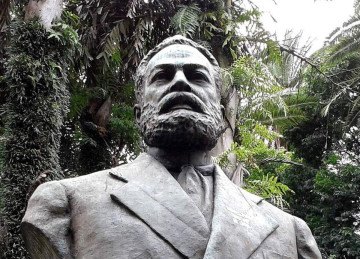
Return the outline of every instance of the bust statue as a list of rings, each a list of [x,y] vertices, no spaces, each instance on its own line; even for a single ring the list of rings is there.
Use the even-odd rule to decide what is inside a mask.
[[[224,110],[220,103],[221,78],[218,63],[209,51],[192,41],[180,36],[175,36],[165,40],[148,53],[139,66],[135,77],[136,97],[137,103],[134,108],[135,116],[148,150],[129,164],[79,177],[50,182],[40,185],[29,200],[27,210],[22,222],[22,230],[26,245],[33,258],[107,258],[234,258],[238,259],[253,258],[322,258],[309,228],[304,221],[280,210],[259,197],[249,193],[232,183],[218,166],[212,163],[210,153],[224,129],[223,116]]]

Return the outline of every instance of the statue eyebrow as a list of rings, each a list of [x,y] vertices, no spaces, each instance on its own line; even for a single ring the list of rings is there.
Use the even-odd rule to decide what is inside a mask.
[[[202,69],[206,71],[208,73],[210,73],[209,69],[205,66],[200,64],[189,64],[185,63],[183,64],[179,64],[163,63],[165,64],[161,64],[155,65],[152,72],[157,70],[164,69],[174,69],[179,66],[181,66],[186,69]]]
[[[208,67],[198,64],[185,64],[182,66],[186,69],[192,70],[193,69],[202,69],[206,71],[208,73],[210,73],[209,69],[208,68]]]
[[[169,64],[166,63],[162,64],[155,65],[153,69],[152,70],[154,71],[162,69],[170,69],[168,68],[173,69],[174,69],[177,67],[173,64]]]

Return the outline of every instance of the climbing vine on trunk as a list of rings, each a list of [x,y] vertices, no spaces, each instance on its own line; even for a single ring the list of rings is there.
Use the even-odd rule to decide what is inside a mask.
[[[2,177],[1,185],[4,189],[4,216],[8,231],[6,237],[7,247],[3,258],[26,258],[27,254],[20,233],[20,223],[25,211],[27,200],[37,185],[44,181],[55,179],[59,179],[63,177],[59,163],[58,155],[60,138],[60,130],[68,110],[69,102],[69,94],[67,86],[68,67],[72,60],[77,42],[77,35],[68,25],[58,24],[47,30],[36,20],[26,22],[14,20],[10,26],[10,43],[7,49],[8,59],[5,64],[7,81],[6,90],[8,98],[6,106],[6,111],[9,131],[5,147],[5,167]]]

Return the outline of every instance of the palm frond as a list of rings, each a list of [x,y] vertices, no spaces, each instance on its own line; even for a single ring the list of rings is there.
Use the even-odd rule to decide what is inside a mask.
[[[355,121],[359,118],[360,118],[360,96],[358,96],[355,100],[346,118],[346,123],[344,124],[348,127],[351,127]]]
[[[133,0],[128,2],[128,8],[127,17],[132,18],[134,18],[135,17],[137,13],[137,9],[139,9],[144,3],[144,1],[142,0]]]
[[[360,31],[354,36],[356,37],[350,37],[341,41],[341,42],[336,45],[332,52],[334,52],[330,55],[329,59],[330,61],[334,61],[342,59],[352,53],[358,52],[360,48],[360,39],[357,37],[360,37]]]
[[[199,27],[199,17],[201,12],[200,8],[197,5],[193,4],[188,6],[180,5],[180,7],[176,14],[175,14],[171,20],[171,26],[175,31],[176,33],[186,37],[192,38],[192,37],[195,33]]]
[[[346,88],[343,88],[330,98],[330,99],[327,103],[323,108],[321,111],[321,115],[325,117],[326,116],[328,115],[331,105],[342,95],[346,93]]]
[[[340,27],[339,27],[332,31],[326,39],[327,42],[331,44],[335,44],[337,43],[345,37],[349,37],[358,31],[360,21],[360,17],[358,15],[354,15],[356,16],[353,16]]]
[[[310,96],[303,92],[298,92],[292,91],[284,90],[270,96],[266,99],[259,99],[253,103],[257,103],[252,109],[250,116],[254,119],[260,122],[265,125],[271,125],[283,130],[290,127],[295,126],[308,118],[305,111],[304,112],[304,107],[308,108],[312,108],[317,107],[318,103],[314,97]]]
[[[330,61],[337,61],[341,59],[350,54],[358,51],[360,47],[360,39],[359,41],[360,33],[360,16],[355,15],[348,20],[348,21],[344,23],[342,27],[335,30],[327,37],[327,42],[332,46],[330,54]]]
[[[283,51],[280,57],[282,61],[276,63],[272,62],[268,65],[271,72],[276,79],[279,84],[284,87],[293,89],[294,88],[299,88],[302,83],[303,76],[302,72],[306,64],[299,58],[295,56],[291,52]],[[311,45],[309,41],[305,44],[301,44],[300,40],[302,36],[302,32],[294,35],[292,30],[286,31],[282,46],[284,46],[288,49],[295,51],[301,56],[306,57]]]
[[[105,62],[108,68],[110,65],[110,63],[114,63],[119,64],[121,60],[120,53],[120,48],[121,34],[124,29],[125,31],[123,22],[119,22],[116,26],[114,26],[110,32],[105,37],[103,41],[103,51],[98,54],[97,59],[104,58]]]

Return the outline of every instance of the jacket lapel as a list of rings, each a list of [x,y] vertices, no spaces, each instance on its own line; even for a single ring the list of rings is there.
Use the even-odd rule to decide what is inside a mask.
[[[189,258],[204,254],[210,232],[204,217],[194,203],[164,166],[149,155],[143,154],[123,170],[119,169],[112,172],[113,176],[119,180],[124,182],[124,184],[111,193],[111,198],[118,204],[126,207],[132,211],[163,239],[174,247],[180,253]]]
[[[257,204],[262,201],[258,197],[256,201],[250,197],[257,197],[245,192],[231,182],[218,166],[215,172],[214,201],[214,213],[212,225],[212,231],[206,252],[204,258],[237,258],[242,259],[249,258],[269,235],[279,227],[278,223],[273,219],[261,213]]]

